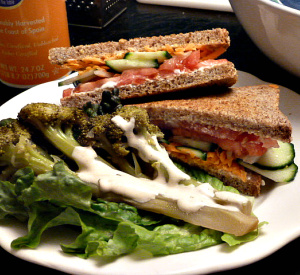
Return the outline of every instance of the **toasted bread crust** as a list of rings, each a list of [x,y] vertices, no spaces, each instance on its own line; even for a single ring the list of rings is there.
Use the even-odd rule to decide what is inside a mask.
[[[126,85],[119,87],[119,96],[123,99],[142,97],[178,91],[197,87],[218,86],[229,87],[236,83],[237,79],[237,72],[233,63],[229,62],[216,65],[212,67],[208,67],[190,72],[175,74],[166,78],[146,81],[145,83],[137,85]],[[94,103],[100,103],[102,96],[103,89],[99,88],[94,91],[75,94],[61,99],[62,106],[79,107],[90,101]],[[105,90],[109,90],[107,87]]]
[[[135,104],[147,110],[152,122],[162,128],[186,128],[197,132],[198,125],[204,125],[227,128],[237,131],[252,133],[264,137],[268,137],[290,143],[292,128],[288,118],[279,110],[279,89],[271,85],[258,85],[256,86],[250,86],[235,88],[230,88],[226,93],[201,97],[175,100],[167,100],[137,104]]]
[[[142,37],[128,40],[122,39],[118,41],[113,41],[87,45],[83,45],[71,47],[61,47],[50,49],[49,54],[49,59],[51,63],[61,65],[65,64],[69,60],[81,60],[89,57],[103,60],[115,58],[123,58],[124,54],[130,51],[152,51],[167,50],[166,46],[176,47],[177,48],[184,47],[189,44],[194,46],[197,50],[204,46],[210,47],[213,49],[222,47],[226,50],[230,44],[230,38],[226,29],[217,28],[217,29],[192,32],[187,33],[173,34],[164,36]]]

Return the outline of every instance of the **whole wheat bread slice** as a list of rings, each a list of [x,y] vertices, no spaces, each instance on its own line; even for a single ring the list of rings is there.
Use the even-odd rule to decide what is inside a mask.
[[[279,88],[274,85],[258,85],[256,86],[249,86],[234,88],[229,88],[227,92],[220,94],[184,99],[158,101],[145,103],[136,105],[147,110],[152,122],[162,128],[173,128],[178,127],[196,131],[200,124],[209,126],[228,128],[232,130],[251,133],[264,137],[268,137],[285,142],[291,142],[291,137],[292,129],[289,119],[279,110]]]
[[[149,80],[142,84],[136,85],[126,85],[118,87],[120,98],[123,99],[136,98],[150,96],[166,93],[175,92],[197,87],[211,87],[216,86],[229,87],[236,83],[238,77],[234,64],[228,61],[224,63],[218,64],[211,67],[206,67],[190,72],[175,74],[166,78],[161,78],[153,80]],[[96,88],[95,90],[81,93],[76,93],[70,96],[65,97],[61,99],[61,104],[64,106],[82,107],[86,102],[99,103],[101,100],[103,90],[111,90],[114,88]]]
[[[279,110],[279,88],[273,85],[259,85],[236,88],[231,88],[225,93],[194,98],[156,101],[136,105],[147,110],[150,118],[150,121],[163,129],[169,129],[180,128],[183,133],[194,133],[203,125],[228,128],[237,131],[252,133],[264,137],[268,137],[290,143],[292,128],[288,118]],[[254,196],[259,196],[263,182],[262,177],[256,173],[246,169],[247,175],[245,180],[231,172],[220,168],[211,164],[206,164],[205,161],[198,161],[183,154],[170,149],[166,146],[171,158],[199,168],[218,178],[227,185],[234,187],[244,194]]]
[[[219,48],[224,48],[224,52],[230,45],[230,40],[228,32],[226,29],[216,28],[217,29],[210,30],[198,31],[186,33],[174,34],[164,36],[142,37],[130,39],[129,40],[123,39],[116,41],[105,42],[88,45],[84,45],[69,47],[59,47],[50,49],[49,54],[49,59],[51,63],[61,65],[66,64],[70,60],[82,60],[88,58],[97,58],[103,60],[115,58],[123,58],[126,52],[143,51],[154,51],[167,50],[166,46],[173,48],[177,48],[185,47],[188,45],[194,46],[197,50],[204,46],[208,47],[212,50]]]

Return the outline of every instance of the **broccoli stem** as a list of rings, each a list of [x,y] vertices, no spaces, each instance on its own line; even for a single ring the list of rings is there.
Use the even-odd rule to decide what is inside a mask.
[[[82,147],[76,139],[74,138],[73,133],[71,127],[66,128],[64,132],[61,128],[61,124],[55,127],[51,126],[45,126],[41,124],[40,125],[40,129],[43,133],[46,138],[58,149],[68,157],[68,158],[73,159],[73,153],[75,148],[78,147]],[[108,165],[113,168],[114,168],[112,165],[105,160],[99,156],[97,156],[97,160],[98,160]]]
[[[76,146],[80,146],[80,145],[75,139],[73,136],[72,132],[70,129],[67,131],[63,132],[60,126],[56,127],[50,126],[45,127],[41,125],[41,129],[46,138],[58,149],[64,153],[67,157],[72,158],[72,154]]]

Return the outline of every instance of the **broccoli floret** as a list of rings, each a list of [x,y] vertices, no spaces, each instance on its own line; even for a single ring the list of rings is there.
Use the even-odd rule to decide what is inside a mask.
[[[88,123],[88,118],[84,112],[78,108],[68,107],[63,107],[59,105],[47,103],[33,103],[27,105],[20,110],[18,117],[22,123],[24,123],[33,126],[41,132],[51,143],[68,157],[72,159],[72,153],[75,147],[80,145],[75,137],[77,132],[84,132]]]
[[[159,139],[163,139],[163,134],[158,127],[150,123],[146,110],[133,106],[127,106],[116,112],[116,113],[112,120],[116,127],[121,129],[123,132],[123,136],[126,137],[126,145],[132,150],[136,152],[136,156],[140,158],[144,162],[150,164],[156,173],[153,174],[153,178],[158,177],[166,182],[177,182],[176,178],[179,174],[182,182],[186,180],[192,182],[188,176],[175,166],[175,165],[169,157],[167,152],[159,143]]]
[[[102,101],[98,104],[89,102],[83,106],[83,110],[91,119],[91,128],[86,135],[81,135],[79,138],[81,144],[87,146],[91,146],[105,151],[110,161],[119,167],[118,168],[132,175],[139,176],[145,176],[141,172],[136,154],[129,147],[123,130],[118,127],[112,122],[112,118],[118,114],[128,121],[132,116],[135,120],[135,132],[143,132],[145,138],[151,143],[151,135],[155,135],[160,139],[163,135],[158,127],[150,123],[148,115],[146,111],[140,108],[132,106],[123,106],[119,94],[119,90],[116,88],[111,91],[104,91],[102,94]]]
[[[75,107],[69,107],[48,103],[31,103],[21,109],[18,115],[19,120],[23,123],[32,126],[40,132],[46,139],[66,156],[73,161],[73,152],[76,147],[82,146],[81,140],[87,136],[88,136],[89,126],[89,118],[83,110]],[[109,165],[104,159],[98,156],[97,159]]]
[[[114,123],[112,122],[112,118],[118,115],[128,121],[133,117],[135,121],[135,125],[134,129],[137,134],[143,134],[151,144],[152,138],[150,137],[154,135],[158,138],[163,138],[163,134],[158,127],[150,123],[148,115],[145,110],[135,106],[124,106],[117,111],[111,114],[108,114],[91,118],[91,125],[92,127],[90,132],[91,141],[95,143],[93,145],[102,147],[101,144],[105,144],[110,143],[114,151],[120,156],[125,156],[130,153],[129,147],[123,130]]]
[[[137,135],[142,135],[149,146],[154,146],[153,137],[154,136],[159,139],[163,137],[163,134],[158,127],[150,123],[148,115],[145,110],[135,106],[123,106],[111,114],[100,115],[90,118],[91,128],[85,139],[85,145],[89,145],[95,148],[101,149],[105,151],[109,160],[117,166],[121,170],[135,176],[144,176],[150,172],[151,170],[149,165],[145,165],[145,161],[141,160],[137,151],[129,145],[123,129],[116,125],[112,120],[115,116],[119,116],[128,121],[131,119],[135,119],[134,130]],[[146,170],[145,174],[141,172],[142,166]]]
[[[79,138],[80,143],[84,146],[90,146],[97,150],[97,153],[117,167],[121,170],[135,176],[141,176],[140,171],[136,165],[129,160],[128,160],[127,156],[129,153],[124,142],[124,145],[122,139],[123,134],[122,130],[114,125],[111,120],[113,116],[112,114],[105,114],[90,119],[90,130],[84,135],[82,134]]]
[[[20,123],[17,119],[5,119],[0,122],[0,164],[3,168],[1,175],[1,179],[4,180],[8,179],[18,169],[30,166],[36,174],[44,173],[52,169],[55,162],[50,156],[35,143],[32,140],[31,134],[25,126]]]
[[[84,134],[78,137],[80,143],[85,146],[91,146],[94,148],[100,149],[102,154],[105,150],[105,157],[120,169],[132,175],[146,177],[141,173],[141,169],[136,156],[131,150],[129,150],[124,131],[112,123],[112,118],[116,115],[120,115],[127,119],[134,117],[136,122],[136,130],[145,132],[145,137],[148,132],[156,135],[160,137],[162,136],[162,132],[155,126],[149,122],[148,114],[142,109],[135,107],[123,106],[119,94],[119,90],[116,88],[111,91],[104,91],[102,94],[102,101],[98,104],[89,102],[83,106],[83,111],[90,117],[91,129]]]
[[[58,149],[66,156],[72,160],[75,147],[84,146],[84,147],[91,146],[97,153],[97,159],[112,167],[115,167],[133,176],[153,178],[160,176],[164,177],[167,182],[170,178],[168,170],[176,168],[172,162],[167,158],[166,151],[162,149],[158,143],[158,139],[163,138],[163,134],[158,127],[150,123],[146,110],[135,106],[123,106],[111,114],[99,115],[95,117],[89,117],[84,110],[73,107],[64,107],[59,105],[47,103],[32,103],[23,107],[19,113],[18,117],[21,122],[29,124],[37,129]],[[126,132],[114,119],[117,117],[122,118],[128,124],[133,120],[131,124],[132,129]],[[134,146],[132,140],[137,140]],[[128,134],[132,134],[129,139]]]
[[[118,110],[115,114],[115,115],[119,115],[128,121],[133,118],[134,118],[135,122],[135,129],[136,133],[141,133],[148,136],[155,136],[159,139],[163,138],[165,136],[164,135],[158,127],[150,122],[150,120],[148,114],[146,110],[139,107],[133,106],[124,106],[124,107]],[[150,139],[149,142],[151,141]]]

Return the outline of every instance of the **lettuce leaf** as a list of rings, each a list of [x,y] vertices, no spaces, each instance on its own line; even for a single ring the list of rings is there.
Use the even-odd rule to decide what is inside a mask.
[[[185,164],[179,163],[175,163],[178,168],[179,168],[191,177],[198,181],[198,182],[205,183],[209,183],[216,189],[220,191],[227,191],[235,193],[239,193],[239,191],[233,187],[224,185],[222,181],[217,178],[210,175],[206,172],[202,170],[197,168],[193,168],[190,166],[186,166]]]
[[[224,233],[221,239],[225,242],[230,246],[234,246],[247,242],[254,241],[259,235],[259,230],[265,225],[269,223],[267,222],[260,222],[257,229],[243,236],[237,236],[230,234]]]
[[[108,202],[101,199],[93,199],[92,194],[92,189],[66,168],[63,162],[58,162],[51,171],[35,177],[31,168],[20,169],[15,175],[12,182],[0,182],[0,219],[11,215],[28,221],[28,234],[15,239],[11,245],[14,249],[26,248],[36,248],[40,243],[44,231],[54,226],[69,225],[79,229],[78,234],[73,243],[60,245],[63,252],[85,258],[96,256],[118,256],[130,253],[138,249],[143,249],[154,255],[165,255],[197,250],[225,242],[232,245],[257,238],[256,232],[238,241],[228,234],[200,227],[161,215],[139,210],[134,207],[124,203]],[[210,178],[217,188],[225,188],[218,180]],[[204,177],[200,171],[194,172],[194,177]]]
[[[28,220],[28,215],[27,210],[23,203],[19,201],[18,197],[22,192],[22,191],[33,183],[35,177],[32,169],[28,168],[24,168],[17,171],[10,182],[6,181],[0,181],[0,219],[7,217],[12,216],[22,221]]]

